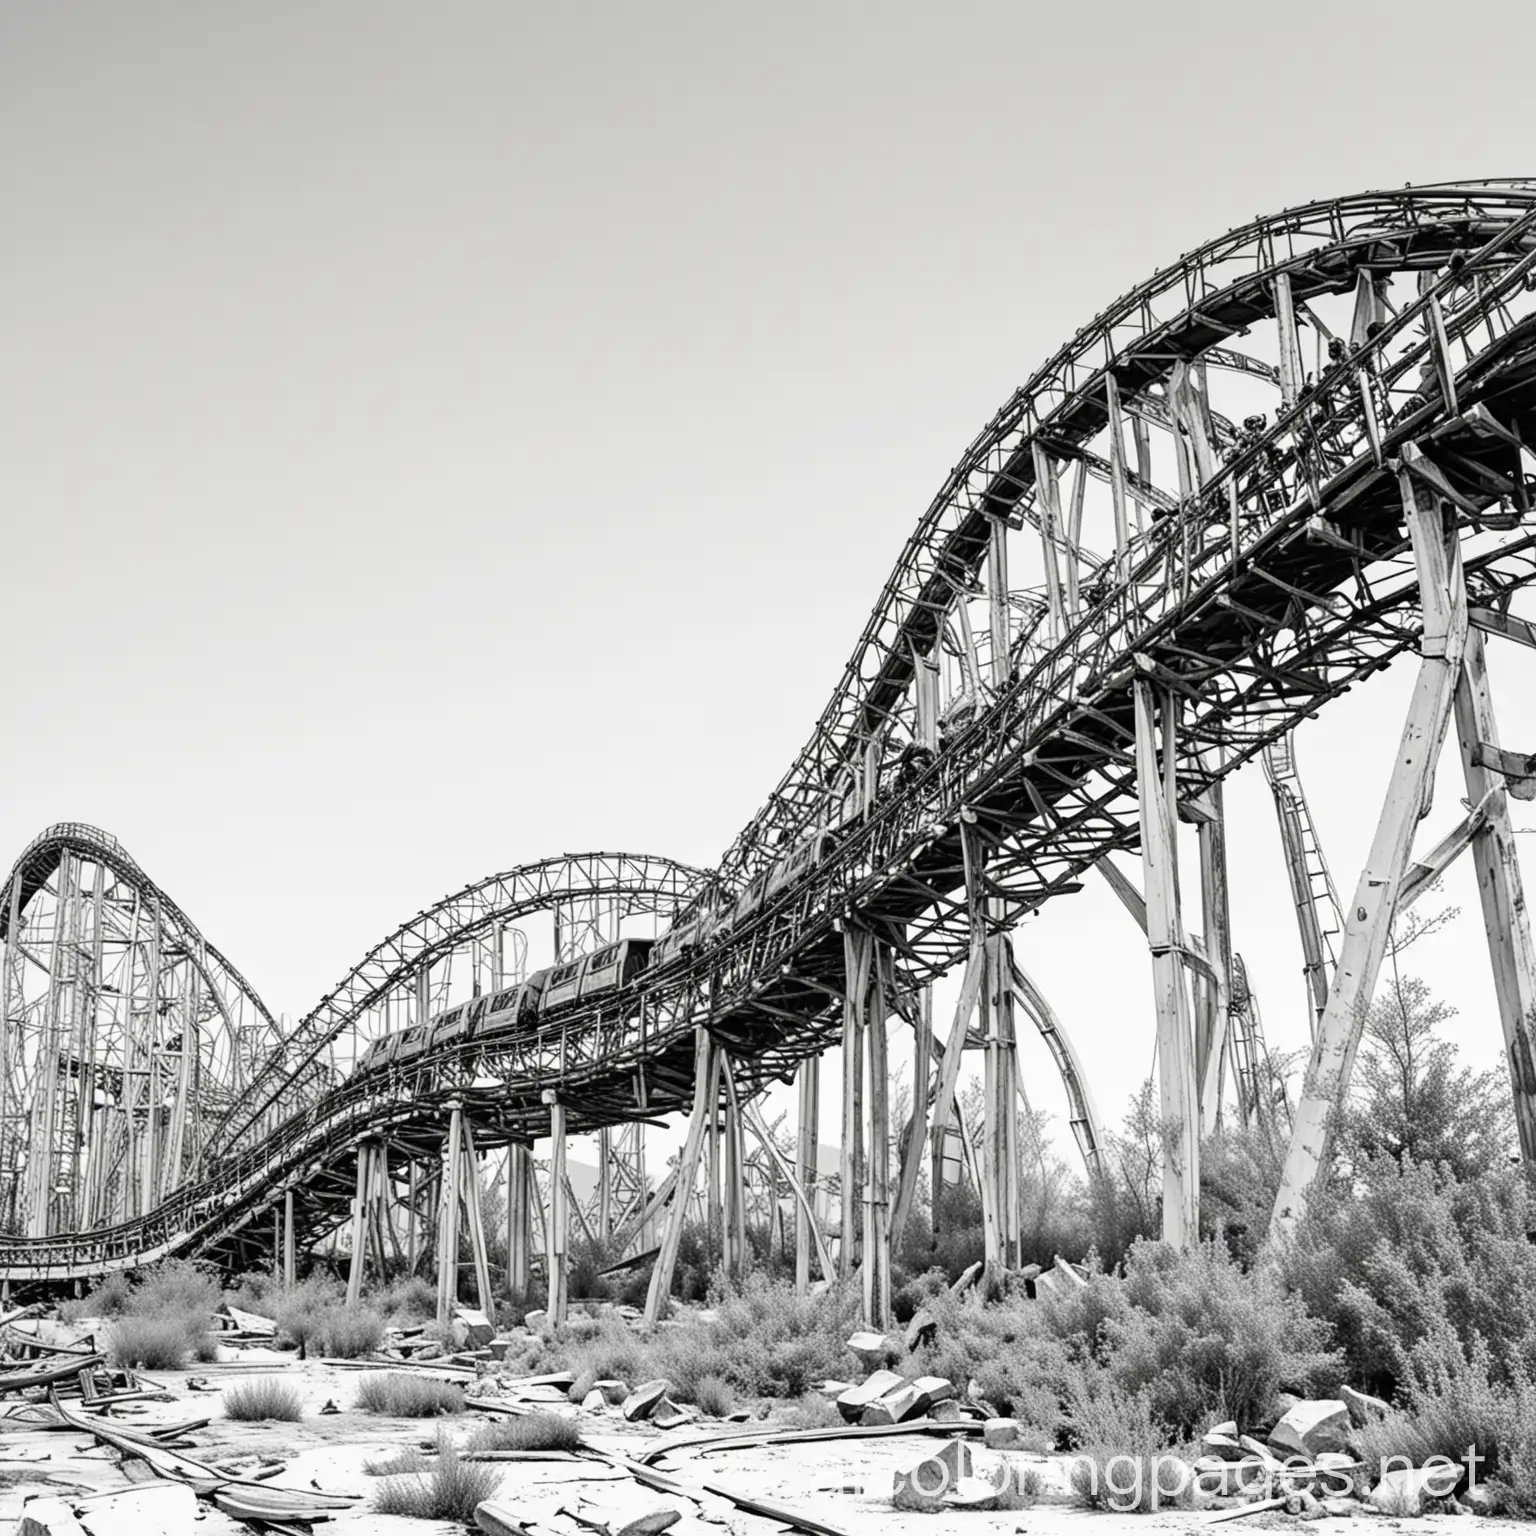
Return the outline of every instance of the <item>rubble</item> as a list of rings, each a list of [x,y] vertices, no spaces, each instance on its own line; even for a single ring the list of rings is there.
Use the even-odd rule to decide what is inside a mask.
[[[626,1421],[635,1422],[650,1419],[656,1407],[671,1390],[671,1383],[664,1379],[655,1379],[641,1385],[632,1391],[622,1404],[622,1414]]]
[[[191,1536],[198,1516],[197,1499],[187,1484],[156,1480],[109,1492],[32,1499],[24,1506],[15,1536],[90,1536],[93,1532],[117,1529],[138,1536]]]
[[[1344,1402],[1353,1425],[1358,1428],[1364,1427],[1374,1420],[1385,1416],[1390,1410],[1390,1405],[1383,1400],[1344,1385],[1339,1390],[1339,1399]]]
[[[901,1344],[887,1336],[869,1331],[859,1331],[850,1336],[846,1343],[848,1349],[858,1360],[865,1371],[869,1372],[888,1366],[901,1355]]]
[[[862,1384],[849,1388],[839,1395],[836,1400],[839,1411],[844,1419],[851,1423],[859,1421],[866,1406],[882,1397],[888,1392],[903,1384],[904,1380],[898,1373],[887,1370],[876,1370]]]
[[[1349,1410],[1341,1399],[1298,1401],[1286,1410],[1268,1436],[1269,1448],[1281,1457],[1301,1456],[1311,1460],[1324,1451],[1343,1451],[1350,1426]]]
[[[1403,1516],[1416,1516],[1425,1512],[1427,1504],[1450,1498],[1460,1477],[1460,1467],[1454,1464],[1443,1463],[1439,1465],[1387,1471],[1367,1495],[1367,1501],[1372,1508],[1383,1514]]]

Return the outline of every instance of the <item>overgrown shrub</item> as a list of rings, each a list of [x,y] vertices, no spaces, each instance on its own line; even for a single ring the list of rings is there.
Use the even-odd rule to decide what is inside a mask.
[[[373,1308],[341,1306],[319,1311],[314,1324],[314,1337],[322,1354],[331,1357],[349,1359],[362,1358],[378,1350],[384,1339],[384,1322]]]
[[[466,1461],[446,1436],[439,1436],[436,1458],[425,1462],[423,1472],[387,1478],[374,1499],[378,1513],[454,1522],[472,1527],[476,1506],[496,1493],[502,1478],[502,1470],[494,1465]]]
[[[199,1334],[186,1318],[166,1314],[140,1315],[125,1313],[112,1322],[107,1331],[107,1352],[113,1363],[123,1367],[153,1370],[178,1370],[186,1365],[190,1356],[207,1357],[200,1345],[209,1338],[205,1325]]]
[[[125,1308],[132,1294],[132,1286],[128,1275],[122,1272],[114,1272],[106,1277],[82,1298],[60,1304],[59,1313],[61,1320],[71,1323],[92,1318],[110,1318],[120,1315]]]
[[[458,1385],[404,1372],[387,1372],[364,1377],[359,1386],[355,1406],[361,1411],[383,1416],[406,1418],[426,1418],[461,1413],[464,1408],[464,1393]]]
[[[730,1384],[722,1375],[708,1374],[699,1378],[693,1385],[690,1401],[705,1414],[723,1419],[736,1410],[737,1404],[735,1394]]]
[[[373,1308],[391,1323],[398,1325],[436,1318],[436,1290],[429,1282],[418,1276],[401,1276],[369,1295],[368,1299]]]
[[[250,1421],[272,1420],[294,1422],[302,1418],[302,1400],[294,1387],[278,1378],[267,1377],[238,1382],[223,1393],[223,1404],[226,1417],[233,1420]]]
[[[1124,1395],[1103,1376],[1082,1376],[1072,1389],[1068,1406],[1070,1433],[1075,1445],[1071,1474],[1074,1491],[1087,1507],[1125,1513],[1187,1507],[1193,1498],[1182,1461],[1173,1454],[1173,1438],[1167,1426],[1157,1419],[1147,1389]]]
[[[275,1295],[275,1317],[278,1339],[295,1345],[306,1355],[312,1345],[319,1347],[318,1335],[323,1320],[344,1302],[345,1292],[338,1282],[327,1276],[316,1274]]]
[[[534,1412],[513,1417],[499,1417],[476,1427],[471,1435],[468,1448],[472,1451],[558,1451],[575,1452],[582,1447],[583,1441],[573,1421],[554,1413]]]

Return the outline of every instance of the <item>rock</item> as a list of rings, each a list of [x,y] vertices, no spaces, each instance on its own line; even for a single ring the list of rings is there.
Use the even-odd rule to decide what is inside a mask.
[[[860,1422],[866,1425],[895,1424],[919,1417],[925,1412],[927,1402],[924,1393],[917,1383],[903,1383],[864,1408]]]
[[[454,1312],[455,1321],[463,1327],[465,1335],[464,1344],[470,1349],[481,1349],[491,1344],[495,1337],[495,1328],[483,1312],[476,1309],[460,1306]]]
[[[652,1407],[649,1415],[650,1421],[663,1430],[672,1429],[693,1421],[697,1416],[695,1411],[681,1406],[671,1400],[669,1396],[663,1395]]]
[[[1344,1402],[1354,1427],[1364,1427],[1374,1420],[1385,1416],[1390,1410],[1390,1405],[1380,1399],[1347,1386],[1339,1388],[1339,1399]]]
[[[1037,1296],[1051,1296],[1069,1293],[1087,1285],[1086,1274],[1077,1267],[1061,1259],[1058,1254],[1051,1268],[1035,1277],[1034,1285]]]
[[[629,1395],[630,1389],[626,1383],[618,1379],[605,1378],[593,1382],[592,1390],[601,1392],[608,1403],[616,1406],[621,1405]]]
[[[1312,1460],[1323,1451],[1343,1451],[1350,1426],[1349,1411],[1340,1399],[1298,1402],[1285,1413],[1271,1432],[1268,1439],[1270,1449],[1281,1456],[1302,1456]]]
[[[1201,1441],[1202,1450],[1207,1457],[1213,1457],[1230,1462],[1239,1462],[1245,1458],[1246,1453],[1235,1435],[1235,1426],[1233,1435],[1214,1429],[1206,1432]]]
[[[1250,1436],[1239,1436],[1239,1444],[1246,1455],[1257,1458],[1264,1467],[1272,1470],[1282,1466],[1282,1462],[1264,1444]]]
[[[986,1448],[1000,1450],[1021,1448],[1021,1427],[1015,1418],[993,1418],[985,1422],[983,1430],[983,1438]]]
[[[975,1286],[981,1278],[984,1268],[983,1262],[977,1261],[965,1269],[950,1287],[950,1294],[959,1295]]]
[[[935,1403],[928,1415],[935,1422],[949,1423],[972,1422],[973,1416],[957,1401],[952,1398]]]
[[[239,1309],[227,1303],[224,1309],[235,1324],[238,1331],[272,1337],[276,1332],[276,1320]]]
[[[593,1412],[600,1412],[608,1406],[608,1400],[601,1391],[594,1387],[583,1396],[580,1405],[584,1411]]]
[[[1356,1495],[1363,1497],[1367,1490],[1366,1468],[1346,1452],[1322,1452],[1315,1460],[1318,1477],[1316,1486],[1322,1493],[1339,1496]]]
[[[612,1536],[656,1536],[678,1522],[682,1518],[680,1510],[663,1506],[638,1515],[622,1524],[610,1522],[608,1528]]]
[[[1251,1461],[1235,1462],[1211,1455],[1204,1455],[1195,1460],[1193,1468],[1199,1489],[1202,1493],[1220,1497],[1232,1497],[1244,1491],[1250,1483],[1265,1476]]]
[[[919,1308],[906,1327],[903,1340],[905,1348],[908,1352],[914,1351],[931,1340],[937,1330],[937,1321],[926,1308]]]
[[[898,1508],[930,1512],[941,1508],[943,1495],[962,1480],[971,1476],[973,1471],[971,1449],[965,1441],[958,1438],[946,1441],[939,1451],[925,1458],[906,1471],[896,1475],[892,1498],[893,1505]]]
[[[524,1317],[524,1326],[533,1332],[541,1332],[548,1318],[547,1310],[540,1309],[527,1312]]]
[[[942,1501],[945,1508],[961,1509],[977,1511],[991,1511],[1008,1507],[1011,1500],[1011,1488],[1005,1483],[1002,1487],[987,1478],[971,1476],[958,1479],[947,1492]]]
[[[622,1406],[623,1417],[631,1423],[650,1419],[656,1406],[671,1391],[671,1383],[664,1379],[655,1379],[636,1388],[625,1400]]]
[[[939,1403],[954,1398],[954,1385],[949,1379],[935,1376],[923,1376],[915,1379],[912,1384],[919,1396],[917,1414],[929,1413]]]
[[[847,1349],[855,1355],[866,1373],[886,1366],[900,1354],[900,1347],[891,1339],[881,1334],[870,1331],[861,1331],[853,1334],[847,1341]]]
[[[837,1406],[845,1421],[852,1423],[859,1422],[865,1407],[904,1383],[904,1378],[897,1373],[887,1370],[881,1370],[873,1373],[860,1385],[849,1388],[837,1397]]]
[[[1431,1467],[1400,1469],[1387,1472],[1370,1492],[1367,1502],[1380,1513],[1401,1516],[1416,1516],[1424,1512],[1426,1500],[1446,1499],[1453,1492],[1460,1476],[1460,1468],[1455,1464],[1441,1464]]]
[[[15,1536],[87,1536],[86,1531],[74,1514],[73,1510],[62,1498],[52,1497],[31,1498],[23,1507]]]
[[[1459,1500],[1463,1507],[1480,1516],[1493,1516],[1496,1512],[1496,1501],[1491,1491],[1484,1485],[1473,1482],[1459,1495]]]
[[[825,1379],[815,1389],[820,1395],[834,1402],[845,1392],[857,1385],[851,1382],[832,1379]]]

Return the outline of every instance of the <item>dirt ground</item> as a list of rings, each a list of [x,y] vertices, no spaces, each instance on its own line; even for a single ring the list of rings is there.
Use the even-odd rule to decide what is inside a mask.
[[[417,1536],[463,1529],[454,1525],[378,1515],[370,1505],[380,1483],[363,1466],[407,1446],[431,1444],[435,1422],[378,1418],[351,1408],[363,1372],[297,1360],[290,1354],[246,1349],[237,1362],[152,1375],[175,1400],[122,1405],[121,1422],[138,1427],[211,1415],[189,1456],[220,1463],[283,1459],[287,1465],[273,1485],[365,1495],[358,1506],[317,1529],[325,1536]],[[894,1477],[939,1447],[931,1436],[899,1436],[709,1451],[697,1445],[681,1447],[657,1467],[691,1485],[712,1485],[794,1507],[856,1536],[929,1536],[963,1530],[970,1536],[1043,1536],[1054,1531],[1097,1536],[1204,1528],[1211,1512],[1167,1510],[1145,1515],[1087,1511],[1071,1503],[1065,1459],[1009,1453],[1009,1460],[1038,1469],[1046,1491],[1032,1507],[1012,1512],[902,1512],[889,1503]],[[126,1487],[116,1454],[73,1434],[0,1428],[0,1532],[12,1529],[28,1496]],[[619,1470],[587,1460],[497,1462],[502,1481],[496,1497],[528,1521],[574,1532],[583,1528],[559,1515],[582,1500],[600,1504],[626,1491],[639,1502],[667,1503],[666,1495],[646,1496]],[[727,1435],[773,1426],[773,1419],[732,1426],[707,1420],[670,1433],[624,1422],[617,1407],[591,1413],[566,1404],[538,1405],[572,1418],[591,1445],[630,1456],[713,1429]],[[223,1418],[221,1396],[229,1386],[263,1373],[279,1376],[297,1388],[305,1404],[302,1422],[248,1424]],[[1377,1529],[1465,1529],[1470,1519],[1440,1515],[1408,1520],[1371,1515],[1304,1522],[1274,1512],[1228,1522],[1228,1529],[1342,1531],[1359,1522]],[[765,1536],[784,1528],[758,1515],[730,1512],[708,1499],[671,1528],[676,1536]],[[248,1529],[205,1505],[198,1536],[219,1536]],[[472,1399],[465,1416],[443,1422],[461,1440],[479,1417]],[[1479,1531],[1530,1532],[1528,1524],[1477,1518]],[[328,1401],[343,1411],[321,1415]]]

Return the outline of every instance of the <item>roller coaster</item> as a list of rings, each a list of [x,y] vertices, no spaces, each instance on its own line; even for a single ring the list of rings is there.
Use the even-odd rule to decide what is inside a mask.
[[[110,836],[79,826],[53,827],[22,853],[0,894],[1,1275],[13,1293],[55,1289],[175,1253],[252,1264],[353,1221],[356,1267],[378,1202],[430,1171],[440,1210],[456,1207],[463,1148],[551,1146],[551,1182],[541,1203],[553,1311],[563,1307],[564,1138],[689,1113],[688,1135],[670,1178],[632,1191],[633,1230],[662,1225],[650,1311],[664,1300],[686,1202],[706,1145],[727,1169],[710,1183],[740,1253],[740,1123],[768,1084],[799,1081],[799,1148],[782,1173],[797,1210],[799,1261],[862,1271],[869,1317],[888,1313],[888,1255],[929,1144],[939,1177],[964,1052],[985,1058],[984,1135],[964,1138],[985,1208],[989,1266],[1019,1263],[1017,1019],[1039,1028],[1064,1076],[1078,1141],[1091,1168],[1098,1138],[1084,1063],[1008,938],[1020,919],[1096,875],[1110,880],[1146,935],[1162,1111],[1172,1130],[1163,1176],[1164,1236],[1183,1243],[1197,1230],[1199,1139],[1223,1115],[1271,1117],[1260,1029],[1228,914],[1223,781],[1257,758],[1270,773],[1300,935],[1312,1057],[1292,1122],[1271,1126],[1286,1155],[1275,1233],[1295,1223],[1323,1166],[1393,915],[1462,851],[1475,859],[1524,1156],[1536,1156],[1536,973],[1506,797],[1528,792],[1532,762],[1500,746],[1488,678],[1488,642],[1536,643],[1510,601],[1535,579],[1536,180],[1486,180],[1338,197],[1251,222],[1185,255],[1099,313],[1002,405],[920,516],[806,745],[712,870],[619,853],[553,858],[480,881],[402,924],[291,1030],[281,1030],[250,986]],[[1300,792],[1290,733],[1365,678],[1407,656],[1417,683],[1369,859],[1350,903],[1340,903]],[[843,1157],[836,1252],[813,1227],[819,1057],[842,1047]],[[1436,758],[1454,723],[1470,810],[1449,838],[1416,859],[1412,832],[1429,807]],[[890,1021],[914,1032],[915,1111],[905,1128],[888,1124]],[[517,923],[535,911],[555,914],[556,967],[528,978]],[[1186,925],[1176,866],[1181,827],[1199,844],[1198,932]],[[932,983],[958,970],[961,995],[947,1036],[932,1020]]]

